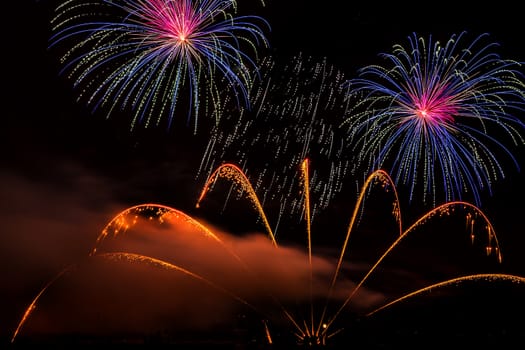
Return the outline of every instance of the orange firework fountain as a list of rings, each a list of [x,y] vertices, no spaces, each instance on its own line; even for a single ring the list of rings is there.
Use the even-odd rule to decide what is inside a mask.
[[[269,344],[274,343],[268,322],[272,316],[247,297],[213,279],[212,275],[208,276],[196,271],[190,266],[185,267],[156,257],[129,251],[104,251],[103,246],[110,238],[115,238],[129,231],[143,219],[161,224],[176,222],[189,228],[187,231],[211,243],[221,251],[247,275],[252,275],[248,283],[257,283],[257,289],[265,293],[277,305],[278,309],[291,324],[299,344],[310,346],[324,346],[330,338],[342,331],[341,327],[334,329],[334,322],[354,298],[357,292],[389,254],[410,234],[433,217],[449,216],[461,209],[466,211],[467,230],[473,243],[475,238],[479,219],[486,235],[486,255],[496,255],[498,263],[503,259],[494,229],[486,216],[478,207],[466,202],[456,201],[443,204],[426,213],[407,228],[403,228],[398,194],[390,177],[386,172],[380,170],[373,173],[368,177],[357,199],[332,276],[324,297],[325,304],[317,313],[314,307],[314,261],[312,251],[311,218],[309,196],[309,168],[308,160],[304,160],[301,167],[304,201],[304,217],[306,225],[309,277],[309,306],[308,317],[299,317],[286,306],[264,282],[242,255],[224,241],[222,237],[204,224],[181,211],[164,205],[150,203],[131,207],[117,214],[103,229],[89,255],[107,260],[141,264],[182,274],[258,312],[263,319],[265,340]],[[397,237],[361,279],[348,292],[345,297],[334,298],[336,285],[341,278],[341,272],[349,244],[349,239],[362,208],[365,197],[372,185],[378,184],[387,189],[393,189],[394,199],[392,213],[399,231]],[[277,252],[282,249],[278,244],[262,206],[249,180],[242,170],[235,165],[227,163],[220,166],[210,176],[198,198],[196,205],[197,209],[219,179],[225,179],[236,184],[240,194],[246,195],[259,215],[266,230],[273,250]],[[364,315],[369,316],[407,299],[435,289],[458,284],[464,281],[480,280],[493,281],[504,280],[519,284],[525,284],[525,278],[519,276],[503,274],[469,274],[430,284],[385,303]],[[14,343],[22,329],[35,309],[38,302],[53,283],[72,270],[74,266],[70,266],[59,273],[41,289],[25,311],[10,341]],[[328,310],[328,302],[339,298],[342,304],[333,312]]]

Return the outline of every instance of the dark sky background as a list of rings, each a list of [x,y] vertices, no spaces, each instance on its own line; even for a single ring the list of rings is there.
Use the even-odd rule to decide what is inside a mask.
[[[190,129],[179,128],[175,130],[157,129],[130,131],[125,120],[106,119],[103,112],[91,113],[85,105],[76,102],[76,94],[66,79],[60,76],[58,58],[46,49],[51,31],[49,23],[56,1],[18,0],[4,4],[4,22],[2,79],[4,83],[0,137],[2,165],[0,169],[0,266],[0,336],[3,342],[9,339],[26,307],[42,287],[62,269],[85,258],[93,246],[100,231],[118,212],[133,205],[152,202],[168,205],[200,218],[202,214],[194,208],[202,184],[195,181],[195,174],[205,145],[204,134],[193,135]],[[396,2],[386,5],[370,2],[340,7],[341,1],[271,0],[264,7],[255,0],[240,0],[241,8],[268,19],[272,29],[268,36],[272,53],[282,58],[301,52],[317,57],[325,57],[353,78],[358,68],[377,60],[377,53],[390,51],[392,45],[402,42],[413,32],[445,41],[453,34],[465,30],[473,35],[489,32],[493,40],[501,44],[499,53],[504,57],[524,61],[522,11],[515,2],[500,2],[493,8],[434,2],[417,8]],[[467,252],[471,247],[453,234],[463,231],[455,222],[432,223],[428,240],[422,238],[405,250],[398,268],[420,276],[440,269],[440,262],[444,270],[465,269],[476,272],[491,271],[525,275],[523,215],[525,190],[523,173],[511,170],[508,177],[494,186],[494,194],[484,202],[482,208],[495,229],[503,255],[503,264],[494,264],[492,258],[485,264],[483,254]],[[335,213],[314,234],[337,236],[336,243],[343,237],[355,200],[351,197],[338,199],[334,206]],[[268,279],[277,278],[280,284],[298,278],[304,270],[305,249],[298,244],[273,259],[276,266],[297,264],[297,272],[268,272]],[[238,242],[249,257],[265,256],[266,246],[256,239]],[[232,229],[232,222],[223,222],[216,216],[213,223],[222,233]],[[87,278],[83,281],[73,280],[70,294],[78,293],[91,280]],[[372,216],[386,209],[379,206],[370,215],[380,231],[389,225]],[[356,241],[368,247],[385,239],[373,236]],[[414,218],[421,214],[421,208],[414,204],[402,214]],[[48,308],[64,301],[60,308],[67,308],[70,299],[57,297],[55,302],[48,301]],[[334,263],[324,261],[319,268],[319,278],[326,277],[328,266]],[[525,164],[523,147],[516,154],[521,164]],[[108,275],[101,274],[100,280],[110,283]],[[104,303],[102,298],[84,303]],[[369,295],[372,299],[379,293],[371,290]],[[367,231],[375,231],[371,223]]]

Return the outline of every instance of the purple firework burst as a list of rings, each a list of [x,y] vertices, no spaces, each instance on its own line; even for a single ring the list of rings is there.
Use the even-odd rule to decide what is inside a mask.
[[[251,58],[244,49],[253,50],[256,57],[258,46],[268,44],[263,28],[269,29],[267,22],[258,16],[234,16],[236,5],[235,0],[99,0],[87,2],[76,0],[70,0],[57,7],[56,15],[52,21],[54,33],[50,41],[50,47],[63,46],[67,48],[61,59],[68,76],[80,92],[80,97],[95,109],[105,104],[110,112],[117,107],[130,107],[133,112],[132,129],[138,122],[147,126],[153,123],[159,124],[164,117],[168,115],[168,128],[172,124],[177,106],[182,104],[183,91],[187,110],[187,123],[193,119],[193,127],[196,132],[199,114],[220,118],[221,104],[220,96],[224,90],[230,91],[241,105],[248,106],[247,90],[252,82],[252,71],[256,65],[255,58]]]

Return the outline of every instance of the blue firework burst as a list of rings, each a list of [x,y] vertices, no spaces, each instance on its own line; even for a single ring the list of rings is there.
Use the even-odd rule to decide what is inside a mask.
[[[491,196],[493,184],[505,176],[505,162],[512,163],[519,171],[519,165],[514,154],[515,146],[525,144],[522,133],[525,125],[522,119],[525,102],[523,75],[520,62],[501,58],[495,51],[498,44],[487,40],[488,34],[480,34],[466,46],[462,46],[466,32],[454,35],[443,45],[429,37],[427,41],[414,33],[409,39],[409,46],[395,45],[392,52],[380,55],[388,64],[384,66],[370,65],[360,69],[358,77],[347,81],[349,99],[354,107],[350,116],[344,119],[342,126],[346,128],[351,147],[355,153],[354,172],[364,167],[370,172],[383,167],[391,173],[397,184],[409,186],[411,202],[419,190],[424,201],[431,198],[434,203],[440,198],[447,200],[460,199],[469,192],[478,206],[486,189]]]

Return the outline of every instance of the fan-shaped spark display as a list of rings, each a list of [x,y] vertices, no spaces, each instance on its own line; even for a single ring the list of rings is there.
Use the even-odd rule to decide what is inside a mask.
[[[247,255],[234,250],[240,246],[225,241],[226,237],[221,238],[204,224],[179,210],[158,204],[144,204],[131,207],[119,213],[106,225],[97,239],[89,257],[133,264],[144,264],[190,278],[202,285],[229,297],[234,301],[255,310],[264,321],[265,338],[270,345],[274,340],[271,334],[272,325],[282,325],[284,320],[292,329],[298,343],[314,347],[326,345],[331,338],[343,331],[345,324],[340,323],[341,314],[354,302],[358,291],[362,291],[364,284],[383,262],[408,236],[412,236],[429,220],[435,217],[449,216],[456,213],[464,213],[470,238],[484,244],[487,256],[494,255],[501,263],[501,252],[492,224],[481,210],[468,202],[452,202],[441,205],[428,212],[407,228],[403,228],[396,190],[393,215],[399,225],[398,236],[357,283],[349,284],[342,272],[347,272],[342,262],[349,260],[348,248],[356,217],[364,208],[364,198],[369,187],[378,185],[387,190],[395,186],[389,175],[380,169],[368,177],[356,204],[336,263],[328,263],[333,269],[331,281],[324,278],[315,280],[315,284],[324,283],[324,288],[314,287],[314,276],[321,271],[317,265],[328,261],[313,256],[310,225],[306,225],[308,238],[308,258],[301,256],[309,271],[309,282],[295,291],[305,297],[304,288],[309,289],[308,311],[294,309],[286,300],[277,298],[284,291],[281,284],[270,283],[271,279],[261,278],[259,267],[254,266],[253,250]],[[171,252],[178,263],[135,252],[119,251],[119,246],[113,246],[124,235],[134,235],[144,222],[152,225],[163,234],[200,238],[192,251]],[[408,292],[402,291],[400,296],[383,298],[369,305],[365,316],[369,316],[412,297],[426,293],[431,290],[476,280],[495,281],[509,281],[516,284],[525,284],[525,278],[513,275],[494,273],[462,274],[455,271],[456,276],[442,280]],[[223,165],[216,170],[205,186],[198,200],[200,205],[210,193],[213,183],[222,179],[232,181],[245,190],[250,186],[248,178],[239,168],[232,165]],[[37,294],[25,312],[12,338],[13,343],[36,308],[36,304],[56,280],[63,278],[66,272],[74,270],[70,267],[62,271]],[[265,226],[270,231],[266,246],[271,250],[264,253],[264,265],[268,269],[269,263],[287,248],[277,244],[270,228]],[[205,254],[215,255],[205,248],[208,244],[216,250],[226,254],[204,269],[202,265],[209,259]],[[216,270],[218,263],[237,277],[237,288]],[[304,160],[301,167],[304,186],[308,187],[308,161]],[[308,191],[304,191],[305,205],[309,206]],[[308,209],[304,210],[305,220],[310,221],[310,214]],[[486,233],[485,239],[477,235],[479,228]],[[257,291],[258,298],[247,292],[251,289]],[[249,284],[252,288],[242,288],[242,283]],[[259,215],[264,215],[262,208],[258,206]],[[182,256],[192,256],[191,260],[184,260]],[[290,264],[291,254],[285,257]],[[236,265],[225,264],[226,259]],[[251,191],[249,197],[257,196]],[[190,299],[189,303],[198,302]],[[282,271],[283,265],[277,270]],[[372,304],[384,305],[377,307]],[[261,300],[262,295],[267,299]]]
[[[475,232],[480,222],[486,234],[485,249],[487,256],[495,255],[499,263],[502,257],[495,231],[486,215],[476,206],[467,202],[458,201],[448,202],[432,209],[407,228],[403,228],[398,198],[394,183],[388,173],[382,170],[376,170],[366,180],[356,204],[342,245],[339,257],[326,298],[326,304],[315,310],[312,304],[308,315],[303,315],[302,322],[297,322],[297,316],[293,316],[292,321],[297,330],[298,343],[309,345],[325,345],[327,340],[342,330],[340,329],[333,330],[333,325],[336,320],[370,276],[390,253],[404,240],[427,222],[434,217],[449,216],[460,211],[465,211],[466,227],[472,241],[477,236]],[[354,287],[330,318],[328,305],[330,301],[334,302],[333,293],[338,282],[344,258],[348,259],[347,252],[351,234],[355,226],[356,220],[364,206],[364,200],[369,188],[374,185],[378,185],[387,190],[393,188],[395,196],[392,213],[399,227],[399,235]],[[219,167],[210,177],[198,199],[197,206],[201,206],[205,197],[212,189],[215,182],[223,179],[231,181],[241,188],[241,192],[248,192],[248,196],[252,202],[259,202],[253,199],[254,193],[247,190],[246,175],[241,176],[238,174],[241,170],[228,164]],[[491,274],[481,274],[458,277],[437,283],[435,287],[445,286],[457,281],[484,279],[491,277],[510,280],[514,282],[524,283],[525,279],[519,276]],[[312,268],[312,237],[310,222],[311,218],[308,191],[304,190],[304,208],[303,212],[306,221],[309,263]],[[308,178],[308,160],[303,160],[301,168],[305,188],[309,187]],[[259,205],[255,207],[264,218],[265,226],[268,231],[268,236],[275,242],[273,234]],[[424,287],[407,295],[416,295],[427,291],[429,287]],[[391,303],[393,304],[409,297],[407,296],[397,300]],[[378,311],[371,311],[370,315]],[[302,323],[303,327],[297,327]]]

